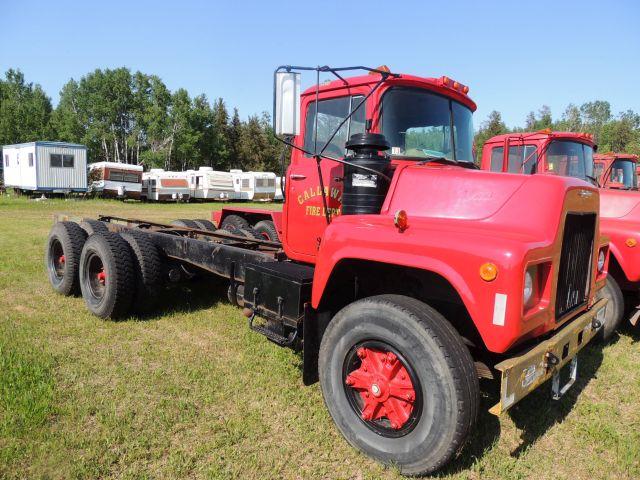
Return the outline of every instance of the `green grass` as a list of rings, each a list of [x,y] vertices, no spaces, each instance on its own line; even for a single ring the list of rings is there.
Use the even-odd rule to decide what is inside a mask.
[[[326,411],[318,386],[302,387],[299,356],[250,332],[239,310],[226,304],[223,284],[192,284],[169,290],[159,307],[163,312],[149,318],[116,322],[102,321],[86,313],[82,299],[54,295],[47,283],[43,265],[43,246],[55,212],[87,217],[101,213],[167,221],[174,218],[207,218],[219,204],[157,205],[94,200],[38,202],[0,196],[0,478],[246,478],[250,479],[353,478],[400,478],[396,470],[382,467],[349,447],[334,427]],[[550,401],[548,384],[522,402],[507,415],[496,419],[485,411],[495,400],[495,389],[484,384],[483,405],[477,431],[462,456],[440,475],[444,478],[568,478],[640,478],[640,333],[626,328],[610,346],[588,348],[581,354],[578,384],[559,402]]]

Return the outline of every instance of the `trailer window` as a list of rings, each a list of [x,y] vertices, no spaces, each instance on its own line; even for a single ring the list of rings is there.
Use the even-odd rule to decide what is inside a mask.
[[[63,156],[63,164],[62,166],[66,168],[73,168],[74,166],[74,155],[70,155],[66,154],[64,155]]]
[[[133,183],[137,183],[139,182],[139,178],[137,174],[133,173],[125,173],[124,176],[124,182]]]
[[[33,167],[34,165],[34,157],[33,153],[28,153],[28,165],[29,167]]]
[[[50,154],[50,166],[53,167],[62,167],[62,155],[60,154]]]
[[[319,152],[350,112],[354,111],[353,115],[342,125],[325,150],[326,155],[337,157],[345,155],[345,143],[350,136],[357,133],[363,133],[365,129],[365,106],[357,108],[363,98],[362,94],[350,97],[344,97],[319,101],[319,109],[317,117],[317,143],[314,138],[316,117],[316,105],[314,101],[308,105],[305,127],[304,147],[307,152]]]
[[[9,167],[9,158],[8,154],[5,154],[4,158],[5,160],[5,167]]]
[[[109,173],[109,180],[119,182],[123,181],[123,172],[118,170],[110,170]]]

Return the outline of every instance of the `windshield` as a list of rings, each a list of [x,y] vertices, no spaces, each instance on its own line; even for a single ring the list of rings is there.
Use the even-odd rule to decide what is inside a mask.
[[[446,97],[421,89],[413,88],[395,87],[385,93],[382,102],[382,132],[391,145],[391,155],[397,157],[409,157],[418,159],[432,157],[444,157],[451,160],[473,162],[472,148],[473,140],[472,110]]]
[[[610,182],[621,184],[626,188],[637,188],[638,185],[637,180],[636,164],[634,161],[626,159],[618,159],[613,162],[609,179]]]
[[[547,172],[565,176],[570,176],[589,181],[593,176],[593,147],[577,142],[562,140],[555,140],[550,143],[546,153],[547,163]]]

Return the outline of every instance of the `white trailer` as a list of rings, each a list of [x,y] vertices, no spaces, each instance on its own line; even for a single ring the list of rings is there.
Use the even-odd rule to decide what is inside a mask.
[[[234,193],[231,199],[238,200],[271,201],[275,198],[276,191],[275,187],[276,183],[276,177],[275,173],[269,172],[244,172],[241,170],[231,170],[230,172],[233,176]]]
[[[88,173],[89,181],[89,191],[108,198],[135,199],[140,199],[142,187],[142,166],[115,162],[97,162],[89,165]]]
[[[4,146],[2,150],[2,160],[4,167],[4,183],[6,187],[13,187],[16,191],[33,192],[67,193],[87,191],[87,147],[83,145],[59,142],[37,141],[34,142]]]
[[[141,199],[152,201],[189,201],[190,195],[188,180],[186,172],[180,172],[166,171],[162,169],[153,169],[142,174],[142,184]]]
[[[197,170],[190,170],[186,172],[188,174],[191,199],[218,200],[227,200],[233,195],[234,191],[233,176],[230,172],[216,171],[209,167],[201,167]]]

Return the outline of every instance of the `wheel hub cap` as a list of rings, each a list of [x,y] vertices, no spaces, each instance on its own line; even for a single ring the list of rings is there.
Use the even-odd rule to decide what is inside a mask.
[[[350,387],[357,390],[363,401],[361,416],[364,420],[371,421],[385,418],[389,420],[392,429],[400,429],[409,419],[413,409],[416,396],[415,390],[406,368],[393,352],[372,349],[362,347],[356,352],[361,361],[360,367],[352,371],[346,378],[345,383]]]

